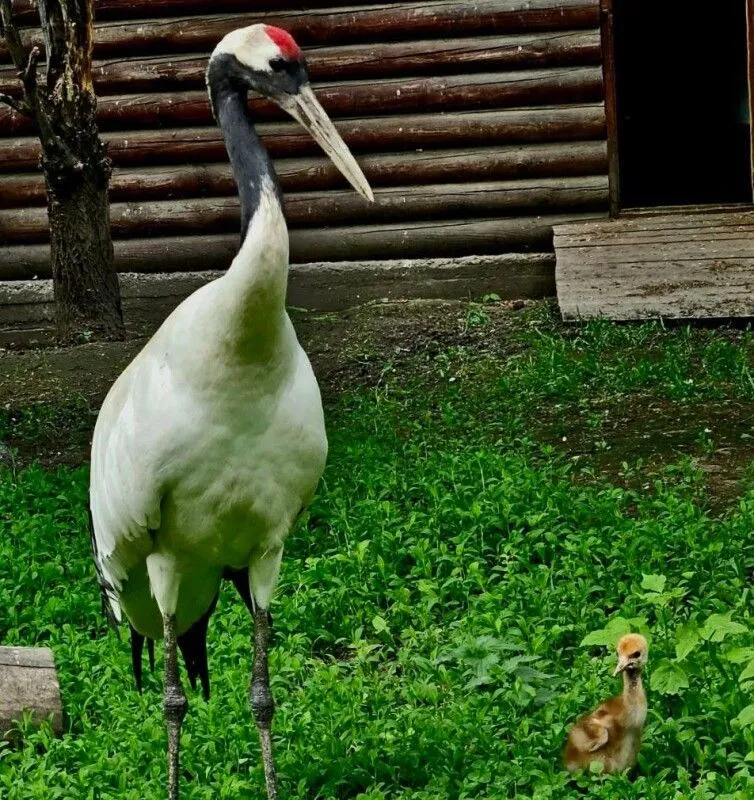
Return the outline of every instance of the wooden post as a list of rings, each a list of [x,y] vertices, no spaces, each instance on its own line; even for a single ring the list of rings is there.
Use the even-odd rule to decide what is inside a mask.
[[[602,53],[605,110],[607,125],[607,136],[610,208],[610,213],[613,218],[619,214],[620,208],[619,132],[618,127],[617,90],[614,15],[614,0],[600,0],[601,18]]]
[[[31,712],[33,721],[37,724],[49,718],[55,735],[61,735],[63,726],[63,714],[59,687],[52,652],[49,648],[13,647],[0,647],[0,737],[13,736],[15,721],[20,720],[26,710]]]

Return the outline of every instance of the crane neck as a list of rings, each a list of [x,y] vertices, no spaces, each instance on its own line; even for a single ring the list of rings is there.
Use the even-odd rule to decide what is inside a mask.
[[[216,310],[225,321],[225,331],[234,347],[256,358],[264,358],[264,354],[274,352],[276,336],[284,323],[288,265],[288,234],[283,213],[280,189],[272,163],[256,131],[248,109],[246,92],[233,77],[233,67],[222,57],[211,59],[207,74],[208,87],[214,115],[222,132],[237,187],[241,211],[241,246],[222,281],[228,290],[222,294],[226,308]]]
[[[220,57],[212,60],[208,69],[208,84],[213,111],[222,132],[238,191],[241,210],[241,242],[247,234],[250,222],[259,206],[263,187],[267,180],[274,189],[278,202],[280,202],[280,187],[270,159],[256,131],[248,108],[246,92],[233,83],[231,69],[224,69],[224,59]]]
[[[627,668],[623,673],[623,694],[628,702],[640,701],[644,694],[642,679],[640,669]]]

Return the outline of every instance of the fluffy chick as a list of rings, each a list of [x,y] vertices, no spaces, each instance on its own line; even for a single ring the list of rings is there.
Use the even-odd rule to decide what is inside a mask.
[[[617,645],[618,663],[613,675],[623,674],[623,694],[607,701],[578,721],[570,731],[563,758],[566,769],[570,772],[589,768],[592,763],[598,762],[602,764],[604,773],[620,772],[634,765],[640,745],[647,712],[647,702],[640,675],[648,657],[648,643],[642,635],[629,634],[621,638]]]

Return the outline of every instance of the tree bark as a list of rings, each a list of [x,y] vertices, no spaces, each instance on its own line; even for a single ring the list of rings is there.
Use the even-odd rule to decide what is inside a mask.
[[[115,270],[109,220],[108,189],[111,165],[96,125],[96,97],[92,87],[93,0],[40,0],[39,9],[47,59],[45,86],[37,84],[37,62],[41,54],[36,47],[27,53],[13,24],[9,0],[0,0],[1,32],[7,41],[24,87],[23,101],[4,96],[0,99],[35,122],[42,146],[41,165],[44,173],[48,204],[57,334],[59,340],[65,342],[91,338],[118,339],[124,335],[118,278]]]

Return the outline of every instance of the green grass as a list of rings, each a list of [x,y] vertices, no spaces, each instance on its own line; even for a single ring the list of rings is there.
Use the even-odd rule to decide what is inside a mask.
[[[599,453],[607,419],[619,408],[652,400],[676,407],[754,401],[751,370],[754,338],[750,333],[598,324],[562,330],[540,306],[519,316],[504,355],[490,358],[464,346],[387,365],[382,383],[344,396],[328,407],[331,457],[319,494],[288,550],[274,607],[273,689],[278,705],[275,732],[283,798],[496,798],[645,798],[745,798],[754,796],[754,679],[754,634],[750,588],[754,557],[754,496],[744,474],[739,496],[721,508],[710,503],[704,478],[690,455],[676,454],[650,473],[639,450],[617,465],[613,482],[596,473],[588,447],[578,458],[551,443],[577,426]],[[49,471],[33,465],[0,482],[0,642],[49,645],[55,650],[67,718],[64,738],[29,732],[21,749],[0,748],[0,797],[148,800],[164,797],[165,766],[159,671],[140,697],[131,687],[128,643],[108,631],[101,617],[86,533],[86,466]],[[183,738],[186,799],[262,797],[263,780],[255,732],[246,703],[251,622],[227,589],[209,629],[213,698],[208,704],[192,692]],[[588,775],[569,780],[558,761],[568,724],[615,689],[609,645],[629,625],[651,634],[648,725],[637,777]],[[485,314],[474,308],[464,325],[485,326]],[[702,436],[699,453],[712,446]]]

